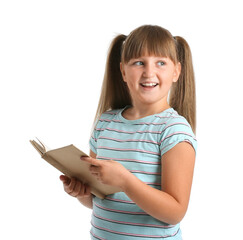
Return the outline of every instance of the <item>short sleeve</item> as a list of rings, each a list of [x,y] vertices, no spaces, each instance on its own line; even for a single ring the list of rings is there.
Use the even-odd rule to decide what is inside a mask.
[[[96,154],[97,154],[97,131],[95,127],[90,138],[89,143],[90,150]]]
[[[111,121],[114,116],[116,116],[116,112],[112,111],[108,111],[101,114],[101,115],[99,119],[97,119],[95,124],[93,125],[95,126],[92,133],[90,138],[89,143],[90,150],[96,154],[97,156],[98,150],[97,152],[98,146],[98,140],[101,134],[106,127],[107,124]]]
[[[190,125],[184,117],[179,117],[181,118],[173,118],[169,120],[166,124],[164,129],[163,130],[160,141],[160,148],[161,156],[178,144],[178,143],[183,142],[187,142],[191,144],[194,149],[196,154],[197,146],[197,141],[195,136]]]

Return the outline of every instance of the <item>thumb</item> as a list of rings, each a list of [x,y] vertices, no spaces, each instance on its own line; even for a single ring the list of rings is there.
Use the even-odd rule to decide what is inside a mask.
[[[94,159],[96,158],[86,157],[81,157],[81,161],[82,160],[91,164],[92,165],[96,166],[100,166],[100,160]]]
[[[60,179],[63,183],[64,184],[68,185],[71,181],[72,180],[68,177],[64,175],[62,175],[59,177]]]

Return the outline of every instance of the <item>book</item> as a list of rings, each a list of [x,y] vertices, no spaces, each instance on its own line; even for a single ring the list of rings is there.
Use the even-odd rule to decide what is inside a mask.
[[[80,159],[81,156],[89,156],[73,145],[73,144],[59,148],[50,150],[37,138],[38,142],[34,140],[30,140],[30,142],[40,155],[45,160],[54,167],[64,174],[69,177],[74,177],[84,183],[90,186],[91,190],[91,193],[98,197],[102,199],[107,195],[122,191],[119,188],[101,183],[91,174],[89,170],[90,164]]]

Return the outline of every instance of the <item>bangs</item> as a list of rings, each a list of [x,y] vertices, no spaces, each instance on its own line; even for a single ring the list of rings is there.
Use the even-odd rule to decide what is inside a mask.
[[[153,26],[148,25],[137,28],[127,37],[123,46],[122,57],[122,63],[128,63],[132,59],[141,57],[147,55],[149,56],[166,57],[170,58],[175,64],[177,62],[176,49],[175,43],[173,37],[170,32],[163,28],[158,26]]]

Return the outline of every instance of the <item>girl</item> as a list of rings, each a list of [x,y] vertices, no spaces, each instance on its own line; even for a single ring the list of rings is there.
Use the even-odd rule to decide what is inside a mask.
[[[112,42],[108,56],[102,91],[96,117],[96,122],[90,142],[90,157],[81,159],[91,163],[90,171],[100,181],[106,184],[120,187],[121,192],[106,196],[104,201],[91,195],[89,187],[74,179],[70,179],[65,176],[59,177],[63,182],[65,191],[76,198],[85,206],[93,209],[91,235],[91,239],[124,240],[138,239],[142,240],[155,239],[182,239],[180,227],[180,223],[187,210],[192,182],[196,148],[197,144],[194,134],[196,128],[195,119],[195,87],[191,53],[187,43],[182,37],[173,37],[169,31],[158,26],[145,25],[136,29],[127,36],[119,35]]]

